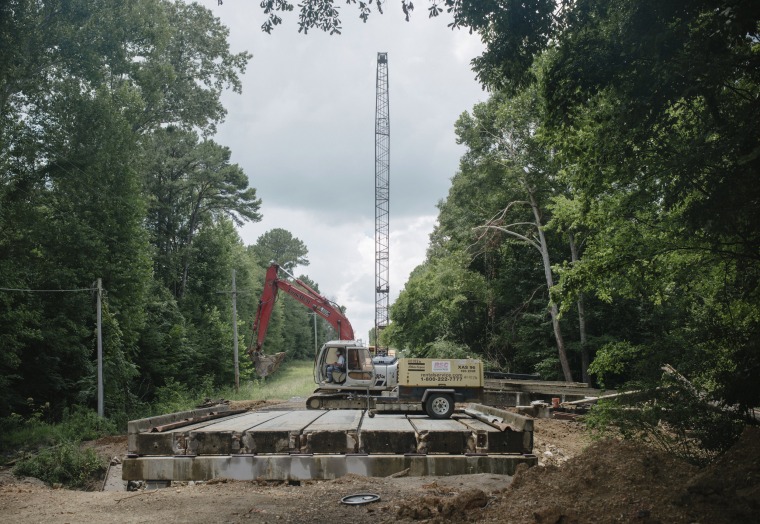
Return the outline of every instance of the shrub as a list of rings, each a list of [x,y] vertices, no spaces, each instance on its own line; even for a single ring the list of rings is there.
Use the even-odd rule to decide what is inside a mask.
[[[53,447],[43,449],[39,453],[22,458],[13,469],[14,475],[35,477],[50,484],[59,484],[72,488],[83,488],[103,474],[106,466],[105,461],[97,455],[93,449],[81,449],[77,444],[66,442]]]
[[[156,398],[150,410],[155,413],[170,413],[182,411],[192,408],[196,402],[196,397],[185,385],[169,377],[164,386],[156,388]]]
[[[419,356],[425,358],[454,359],[474,358],[475,356],[468,346],[447,340],[440,339],[426,345],[424,349],[420,352]]]
[[[103,436],[117,433],[116,425],[111,421],[107,419],[99,417],[95,411],[78,406],[65,412],[61,423],[56,426],[57,441],[71,441],[94,440]]]
[[[705,395],[699,395],[684,384],[665,376],[656,387],[632,387],[637,393],[600,402],[587,417],[587,425],[595,436],[603,436],[613,429],[624,438],[641,441],[698,465],[704,465],[726,450],[737,440],[743,426],[741,414]]]
[[[13,412],[10,416],[0,419],[0,425],[3,429],[0,432],[0,452],[6,453],[19,449],[32,449],[42,445],[48,445],[55,442],[55,431],[54,426],[42,421],[36,416],[27,419]]]

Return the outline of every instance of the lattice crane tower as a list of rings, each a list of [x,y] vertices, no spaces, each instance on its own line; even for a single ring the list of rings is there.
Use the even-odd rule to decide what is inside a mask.
[[[375,133],[375,201],[376,205],[375,216],[375,330],[377,351],[381,350],[379,341],[380,333],[389,324],[389,165],[390,143],[389,114],[388,76],[388,60],[387,53],[382,52],[377,54]]]

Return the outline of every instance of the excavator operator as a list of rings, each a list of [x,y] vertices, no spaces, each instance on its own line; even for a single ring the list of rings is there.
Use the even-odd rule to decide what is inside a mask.
[[[326,370],[326,378],[325,382],[329,383],[333,383],[333,371],[345,372],[345,359],[340,348],[338,348],[336,352],[337,352],[337,360],[334,362],[327,365]]]

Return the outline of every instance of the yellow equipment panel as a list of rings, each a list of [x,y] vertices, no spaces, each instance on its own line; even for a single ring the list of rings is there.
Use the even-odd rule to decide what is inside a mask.
[[[483,386],[483,378],[482,361],[473,359],[435,359],[411,358],[409,359],[400,359],[398,369],[398,382],[400,386],[423,387],[463,387],[470,388]]]

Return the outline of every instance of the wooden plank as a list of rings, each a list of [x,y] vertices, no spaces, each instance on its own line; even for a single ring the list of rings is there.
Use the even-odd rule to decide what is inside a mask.
[[[400,454],[417,452],[417,441],[414,429],[405,415],[390,414],[386,415],[379,414],[372,418],[364,416],[359,432],[359,451],[374,454]]]
[[[327,412],[316,420],[303,430],[300,447],[302,453],[316,453],[320,454],[341,453],[357,453],[359,448],[358,429],[366,412],[359,410],[333,410]]]
[[[581,382],[551,381],[518,380],[502,379],[487,379],[487,385],[496,385],[494,384],[505,385],[521,385],[537,387],[553,387],[562,388],[566,387],[571,388],[583,388],[590,389],[587,383]]]
[[[597,396],[601,394],[601,390],[590,388],[586,383],[566,382],[509,380],[503,379],[488,379],[485,384],[487,390],[495,392],[513,392],[530,393],[546,395],[554,395],[560,397],[564,395],[571,396]]]

